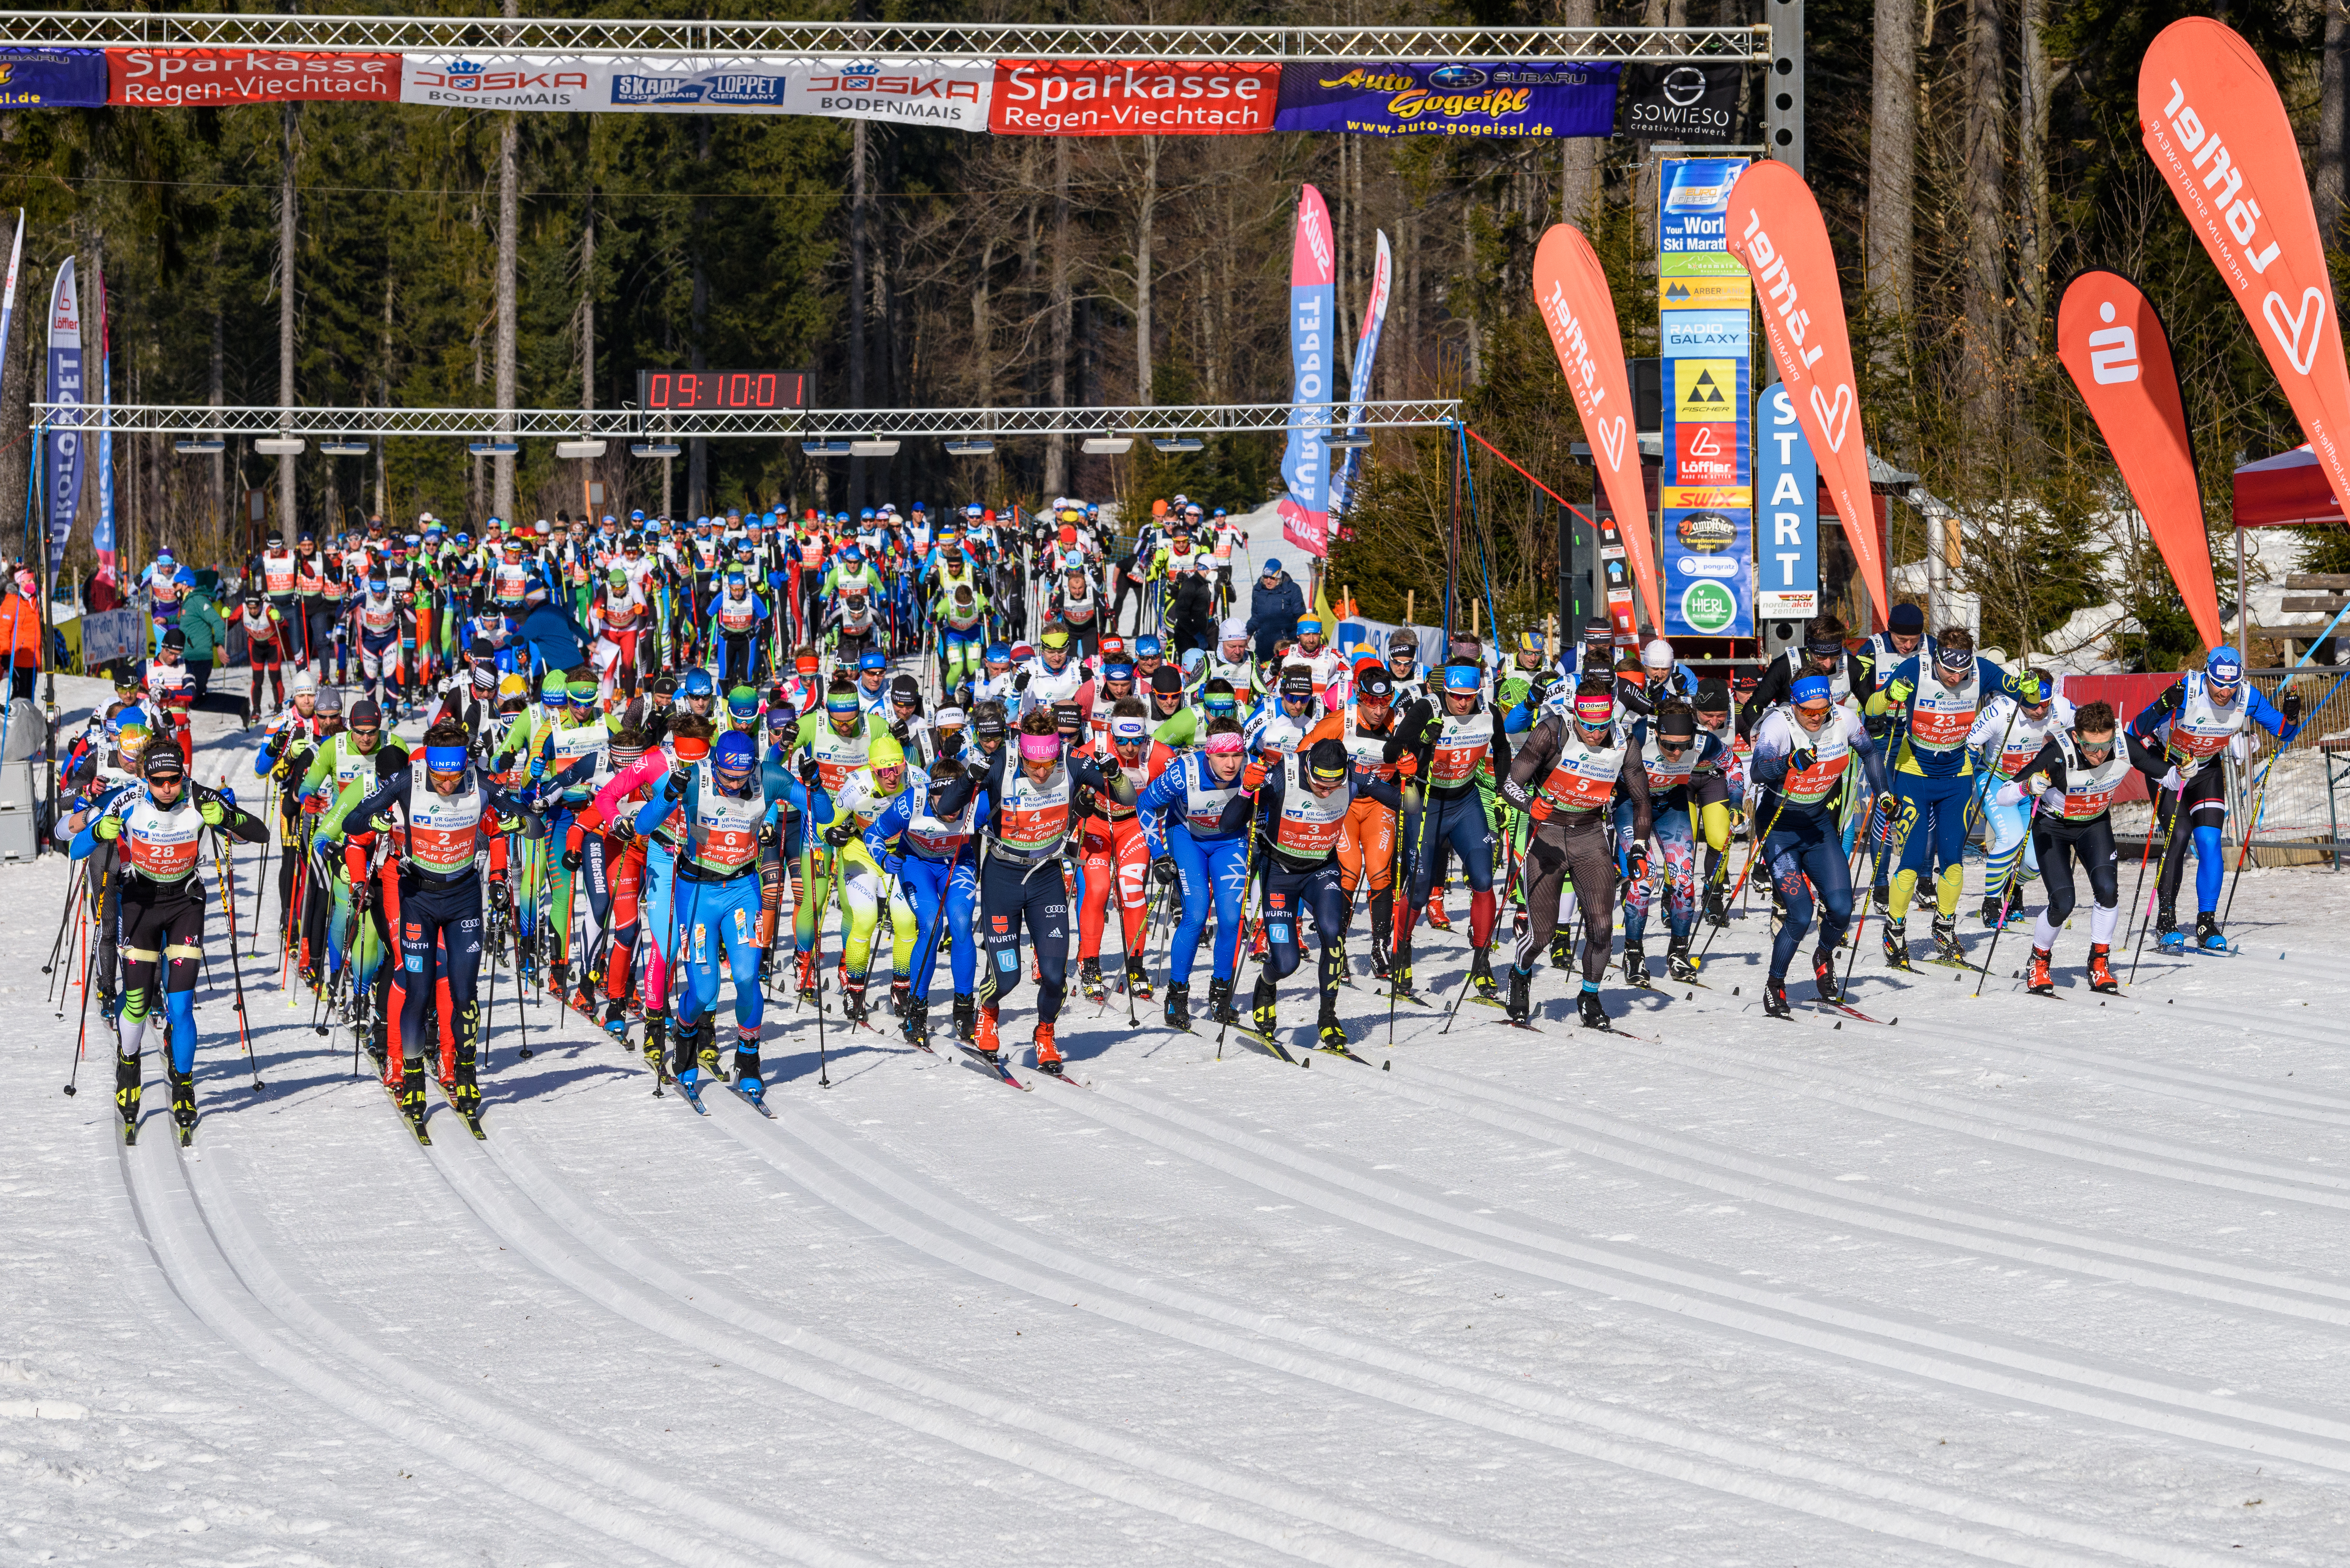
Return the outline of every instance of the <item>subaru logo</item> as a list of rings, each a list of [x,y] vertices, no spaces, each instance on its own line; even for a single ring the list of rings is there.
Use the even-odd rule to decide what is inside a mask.
[[[1487,72],[1474,66],[1463,65],[1451,65],[1438,68],[1430,74],[1430,86],[1445,89],[1468,90],[1483,86],[1489,78]]]

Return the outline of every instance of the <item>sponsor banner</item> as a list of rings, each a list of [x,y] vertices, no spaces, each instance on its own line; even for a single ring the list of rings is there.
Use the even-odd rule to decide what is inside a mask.
[[[1553,225],[1539,244],[1532,276],[1534,296],[1575,405],[1608,504],[1654,628],[1664,623],[1643,473],[1619,326],[1606,274],[1587,238],[1572,224]],[[1620,638],[1634,632],[1628,601],[1618,615],[1611,590],[1611,614]]]
[[[1383,230],[1376,231],[1376,250],[1373,274],[1358,335],[1349,392],[1350,407],[1349,433],[1360,433],[1363,403],[1368,400],[1372,369],[1391,290],[1392,259],[1388,240]],[[1347,449],[1334,483],[1329,510],[1341,514],[1367,448]]]
[[[1803,178],[1787,164],[1773,161],[1752,164],[1740,177],[1731,194],[1727,243],[1755,280],[1772,354],[1835,504],[1848,544],[1880,618],[1889,612],[1885,566],[1877,538],[1866,442],[1835,261],[1816,201]]]
[[[993,70],[991,62],[852,58],[813,60],[753,57],[658,57],[443,54],[408,55],[400,87],[400,101],[416,104],[546,111],[781,114],[880,119],[983,131]]]
[[[1726,215],[1731,189],[1747,164],[1743,158],[1667,159],[1660,162],[1659,244],[1660,256],[1671,257],[1685,253],[1722,253],[1725,248]],[[1736,269],[1718,267],[1712,270],[1725,275]]]
[[[68,255],[57,273],[48,310],[47,402],[78,406],[86,401],[81,320],[76,281],[76,260]],[[79,501],[83,465],[82,431],[53,429],[47,436],[47,522],[49,547],[49,577],[52,582],[60,567]]]
[[[2190,436],[2166,333],[2152,304],[2131,281],[2113,272],[2092,269],[2073,280],[2060,303],[2057,327],[2059,356],[2097,424],[2207,648],[2222,647],[2224,639]]]
[[[1665,531],[1666,631],[1667,636],[1750,637],[1753,635],[1749,566],[1751,513],[1743,508],[1696,509],[1663,508]]]
[[[141,658],[152,626],[145,615],[137,609],[122,608],[78,617],[81,641],[80,655],[82,669],[87,673],[97,673],[107,666]]]
[[[111,574],[116,568],[116,503],[113,467],[114,451],[109,414],[108,425],[99,431],[96,471],[98,505],[91,538],[99,566]],[[110,346],[107,289],[101,266],[95,275],[98,332],[99,338],[100,408],[111,410]]]
[[[1746,67],[1734,63],[1634,63],[1625,65],[1617,98],[1617,133],[1629,138],[1693,144],[1725,145],[1747,141],[1740,103]]]
[[[107,63],[104,52],[93,49],[10,48],[0,49],[0,109],[99,107],[107,103],[109,93]]]
[[[1817,471],[1807,440],[1783,383],[1775,383],[1763,390],[1756,414],[1755,493],[1759,501],[1756,547],[1756,614],[1764,619],[1811,618],[1816,615],[1818,594],[1817,529]]]
[[[1276,64],[1168,61],[1001,60],[993,67],[987,126],[997,134],[1089,136],[1258,134],[1274,130],[1283,67]]]
[[[283,101],[401,101],[401,56],[391,53],[294,51],[264,49],[126,47],[105,50],[108,76],[107,103],[119,106],[174,107]]]
[[[1753,493],[1752,487],[1742,485],[1669,484],[1659,487],[1659,506],[1688,508],[1752,508]]]
[[[1751,281],[1735,261],[1725,254],[1710,258],[1726,262],[1731,270],[1712,275],[1664,275],[1659,279],[1659,300],[1660,311],[1680,313],[1734,312],[1740,321],[1748,321],[1751,305]],[[1679,326],[1678,317],[1667,317],[1668,328]],[[1679,261],[1698,259],[1692,254],[1671,258]]]
[[[1281,467],[1286,492],[1278,505],[1286,541],[1319,559],[1327,556],[1330,478],[1326,434],[1327,410],[1303,407],[1334,399],[1336,372],[1335,238],[1326,202],[1315,186],[1305,184],[1297,205],[1290,296],[1294,383],[1292,419]]]
[[[2137,101],[2144,145],[2251,325],[2339,504],[2350,511],[2350,385],[2337,305],[2293,126],[2264,65],[2242,38],[2219,21],[2189,16],[2166,26],[2147,48],[2138,75]]]
[[[1273,129],[1284,131],[1334,131],[1384,135],[1436,135],[1555,138],[1608,136],[1614,128],[1618,67],[1614,62],[1364,63],[1333,61],[1288,65],[1281,68],[1279,109]]]

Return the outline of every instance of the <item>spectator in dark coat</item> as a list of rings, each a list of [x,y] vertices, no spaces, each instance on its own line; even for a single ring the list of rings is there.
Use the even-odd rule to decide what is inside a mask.
[[[1306,606],[1302,589],[1282,568],[1279,559],[1267,559],[1253,592],[1247,628],[1261,662],[1273,657],[1276,640],[1295,630],[1296,621],[1305,614]]]

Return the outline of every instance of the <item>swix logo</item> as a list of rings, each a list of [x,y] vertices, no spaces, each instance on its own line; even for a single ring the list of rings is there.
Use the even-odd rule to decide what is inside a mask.
[[[2087,334],[2093,379],[2099,385],[2119,384],[2137,380],[2140,372],[2135,332],[2131,327],[2110,325]],[[2109,325],[2116,319],[2116,306],[2109,301],[2099,306],[2099,318]]]

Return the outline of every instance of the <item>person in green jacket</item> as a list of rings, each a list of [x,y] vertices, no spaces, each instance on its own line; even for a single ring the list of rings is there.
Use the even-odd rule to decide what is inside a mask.
[[[192,678],[195,698],[200,701],[205,697],[215,660],[225,649],[229,628],[217,608],[218,574],[208,570],[197,574],[197,585],[182,599],[179,626],[185,637],[184,658]]]

